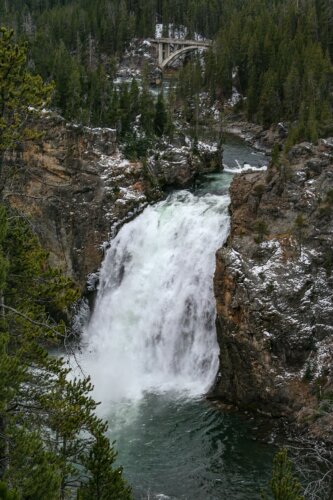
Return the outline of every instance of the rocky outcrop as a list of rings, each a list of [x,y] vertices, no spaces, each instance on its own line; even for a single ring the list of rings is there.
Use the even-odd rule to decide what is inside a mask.
[[[211,144],[200,142],[194,147],[190,140],[184,137],[182,142],[178,136],[178,144],[162,142],[159,144],[158,149],[148,160],[148,168],[158,180],[161,186],[186,187],[191,183],[198,174],[204,174],[222,170],[222,152],[215,143]]]
[[[333,440],[333,260],[333,140],[326,140],[316,146],[305,143],[296,146],[275,166],[271,165],[266,172],[243,173],[235,177],[231,186],[231,234],[225,246],[218,251],[215,279],[215,293],[217,305],[217,329],[220,348],[220,374],[214,391],[217,397],[238,407],[258,410],[273,416],[293,416],[298,423],[308,426],[312,433]]]
[[[98,270],[103,257],[104,243],[128,220],[144,209],[148,203],[162,198],[163,194],[162,188],[171,184],[180,187],[190,182],[199,172],[218,168],[212,159],[215,151],[201,159],[199,154],[194,155],[189,145],[179,149],[170,145],[165,149],[174,158],[174,163],[151,161],[149,166],[138,161],[128,161],[122,154],[117,143],[115,129],[90,128],[68,123],[61,117],[53,113],[46,112],[36,127],[41,131],[41,138],[37,141],[25,144],[22,150],[8,155],[4,161],[8,179],[5,190],[4,196],[12,206],[29,218],[43,246],[49,253],[49,258],[52,265],[62,269],[83,290],[89,274]]]

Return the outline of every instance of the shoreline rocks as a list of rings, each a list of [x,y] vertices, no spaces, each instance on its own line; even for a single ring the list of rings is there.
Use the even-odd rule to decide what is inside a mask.
[[[254,147],[254,148],[262,151],[266,153],[270,153],[275,143],[276,144],[283,144],[287,136],[288,132],[287,125],[281,122],[266,130],[260,125],[245,121],[242,116],[234,115],[227,115],[227,119],[225,128],[225,132],[235,135],[244,140]]]

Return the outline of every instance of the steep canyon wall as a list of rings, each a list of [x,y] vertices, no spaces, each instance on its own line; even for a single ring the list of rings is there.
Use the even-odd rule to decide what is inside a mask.
[[[333,438],[332,396],[333,392],[333,140],[326,140],[316,146],[306,143],[294,147],[285,158],[278,161],[265,172],[244,173],[236,176],[231,186],[231,233],[225,246],[217,252],[215,283],[215,293],[217,304],[217,329],[220,348],[220,374],[214,393],[221,399],[241,408],[255,409],[274,416],[286,415],[309,427],[314,434]]]

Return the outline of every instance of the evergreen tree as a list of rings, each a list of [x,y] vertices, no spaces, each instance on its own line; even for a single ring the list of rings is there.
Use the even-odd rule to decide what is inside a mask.
[[[283,449],[278,452],[274,458],[273,465],[272,478],[270,482],[270,486],[271,496],[267,497],[265,493],[262,493],[262,499],[266,500],[271,497],[274,500],[304,500],[304,498],[301,494],[302,487],[299,481],[294,476],[292,463],[288,457],[287,449]]]
[[[157,99],[155,107],[155,111],[154,128],[155,134],[160,137],[162,136],[166,128],[168,120],[167,115],[165,103],[163,94],[164,93],[160,92]]]
[[[276,123],[280,117],[279,113],[280,109],[280,101],[277,86],[277,75],[273,71],[269,70],[263,75],[263,81],[259,104],[259,112],[260,120],[264,127],[269,127],[271,123]]]
[[[154,124],[155,108],[153,99],[151,93],[149,89],[149,85],[147,79],[144,79],[143,86],[140,98],[140,111],[141,117],[140,122],[143,130],[147,136],[151,136],[154,131]]]
[[[26,46],[20,46],[14,43],[14,32],[1,27],[0,32],[0,152],[12,147],[22,138],[31,138],[33,133],[32,129],[26,126],[26,121],[31,111],[38,111],[48,103],[52,86],[44,84],[41,77],[32,75],[26,68],[27,54],[27,50]]]
[[[103,434],[99,434],[89,451],[82,460],[89,475],[88,481],[79,489],[78,500],[88,500],[92,499],[101,500],[116,500],[120,499],[129,500],[131,499],[130,489],[124,483],[122,479],[122,468],[112,469],[116,456],[115,452],[110,447],[109,440]]]
[[[286,117],[290,120],[294,120],[297,118],[299,109],[301,94],[301,81],[299,71],[297,67],[293,65],[291,68],[284,84],[284,103],[285,113]]]
[[[7,487],[5,483],[1,482],[0,483],[0,498],[3,500],[19,500],[19,498],[18,494],[14,491],[10,491]]]

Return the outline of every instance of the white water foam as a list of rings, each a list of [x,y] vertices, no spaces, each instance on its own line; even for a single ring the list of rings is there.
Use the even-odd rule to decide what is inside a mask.
[[[233,173],[233,174],[245,172],[265,171],[267,170],[267,166],[266,165],[260,166],[254,166],[248,163],[244,163],[242,166],[240,163],[236,158],[235,160],[236,164],[236,168],[235,166],[231,167],[227,165],[224,165],[224,172],[229,173]]]
[[[86,345],[81,361],[95,386],[95,398],[103,402],[139,399],[146,392],[162,393],[168,391],[186,393],[190,396],[204,394],[214,381],[218,367],[218,349],[215,327],[215,301],[213,293],[213,276],[215,268],[215,252],[223,243],[229,231],[229,219],[227,211],[229,197],[209,194],[199,197],[185,191],[172,193],[166,200],[147,208],[134,220],[124,226],[112,241],[101,269],[99,289],[94,313],[84,335]]]

